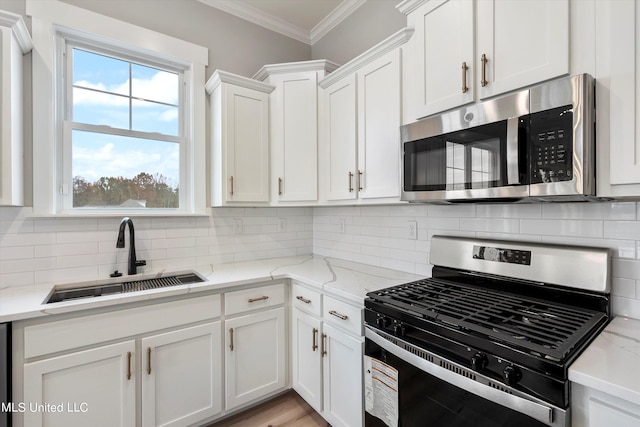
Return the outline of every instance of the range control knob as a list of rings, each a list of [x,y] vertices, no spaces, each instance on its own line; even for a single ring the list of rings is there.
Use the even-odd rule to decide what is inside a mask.
[[[400,323],[397,323],[393,325],[394,335],[399,336],[397,337],[402,337],[405,335],[406,331],[406,329],[404,325]]]
[[[385,329],[390,323],[390,319],[386,317],[382,316],[376,318],[376,323],[379,329]]]
[[[503,378],[505,382],[508,386],[513,386],[517,384],[520,380],[522,378],[522,374],[519,368],[513,365],[509,365],[504,369],[503,374]]]
[[[471,358],[470,362],[473,370],[478,371],[485,369],[488,363],[488,359],[486,355],[480,352],[476,352]]]

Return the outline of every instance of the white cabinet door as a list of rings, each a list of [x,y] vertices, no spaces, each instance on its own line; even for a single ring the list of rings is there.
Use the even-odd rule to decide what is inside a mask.
[[[322,364],[320,344],[321,334],[321,321],[315,317],[305,313],[298,309],[293,309],[292,322],[292,386],[301,397],[315,409],[320,413],[322,410]]]
[[[141,340],[142,356],[142,425],[151,427],[160,426],[188,426],[222,412],[222,376],[221,322],[217,321],[201,325],[148,337]]]
[[[401,123],[401,69],[400,50],[396,49],[365,66],[357,72],[358,102],[358,180],[358,198],[369,198],[400,197],[400,135],[399,130]]]
[[[410,45],[414,47],[413,54],[407,57],[410,70],[409,81],[411,89],[406,91],[412,108],[409,116],[411,121],[473,101],[474,75],[474,43],[473,2],[466,0],[431,0],[412,12],[410,19],[416,30]]]
[[[136,423],[135,366],[135,340],[124,342],[24,364],[24,387],[23,398],[26,405],[35,405],[24,409],[24,426],[35,427],[45,426],[50,427],[121,426],[135,427]]]
[[[618,0],[608,2],[596,2],[596,61],[597,139],[598,159],[597,170],[597,192],[599,196],[640,196],[640,42],[637,35],[640,30],[640,0]]]
[[[286,384],[285,325],[285,313],[283,307],[236,318],[225,320],[225,354],[226,376],[225,380],[226,402],[226,409],[229,410],[284,388]]]
[[[325,134],[323,144],[324,151],[322,171],[324,175],[325,193],[326,200],[347,200],[356,198],[356,183],[357,177],[356,165],[357,133],[356,77],[355,72],[326,88],[323,95],[324,101],[323,123]]]
[[[477,0],[477,71],[475,77],[480,99],[482,99],[569,73],[569,0]],[[483,54],[487,63],[482,62]]]
[[[318,159],[317,126],[318,119],[317,104],[318,99],[317,92],[318,75],[316,71],[288,73],[271,77],[269,81],[277,87],[271,95],[271,107],[272,177],[272,192],[276,201],[314,201],[318,199],[317,166]]]
[[[227,84],[225,93],[226,121],[223,125],[227,134],[227,145],[226,164],[228,191],[228,201],[243,202],[265,202],[269,200],[268,149],[268,94],[247,88]]]
[[[333,427],[359,427],[363,425],[362,376],[363,341],[348,334],[324,322],[321,347],[326,353],[323,360],[323,408],[323,415]]]

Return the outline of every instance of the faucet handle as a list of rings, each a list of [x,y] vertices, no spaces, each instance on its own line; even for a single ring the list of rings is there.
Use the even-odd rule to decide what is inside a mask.
[[[135,265],[137,266],[135,267],[146,266],[146,260],[136,260]]]

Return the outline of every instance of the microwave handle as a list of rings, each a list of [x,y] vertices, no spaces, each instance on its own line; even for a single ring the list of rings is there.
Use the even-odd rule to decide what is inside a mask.
[[[518,140],[519,128],[519,117],[514,117],[507,119],[506,159],[507,185],[515,185],[520,184],[519,157],[520,157]]]

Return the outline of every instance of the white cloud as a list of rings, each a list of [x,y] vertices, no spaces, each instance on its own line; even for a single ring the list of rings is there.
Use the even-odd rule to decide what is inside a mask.
[[[134,78],[132,81],[132,87],[133,95],[137,97],[172,104],[178,104],[178,75],[160,71],[152,76],[150,79],[144,79]],[[128,105],[128,98],[123,96],[110,95],[90,90],[74,89],[73,98],[74,105],[103,106],[123,106]],[[125,95],[129,93],[129,79],[120,84],[108,86],[102,83],[93,83],[83,80],[74,83],[75,86]],[[147,104],[146,105],[153,106],[153,104]]]

